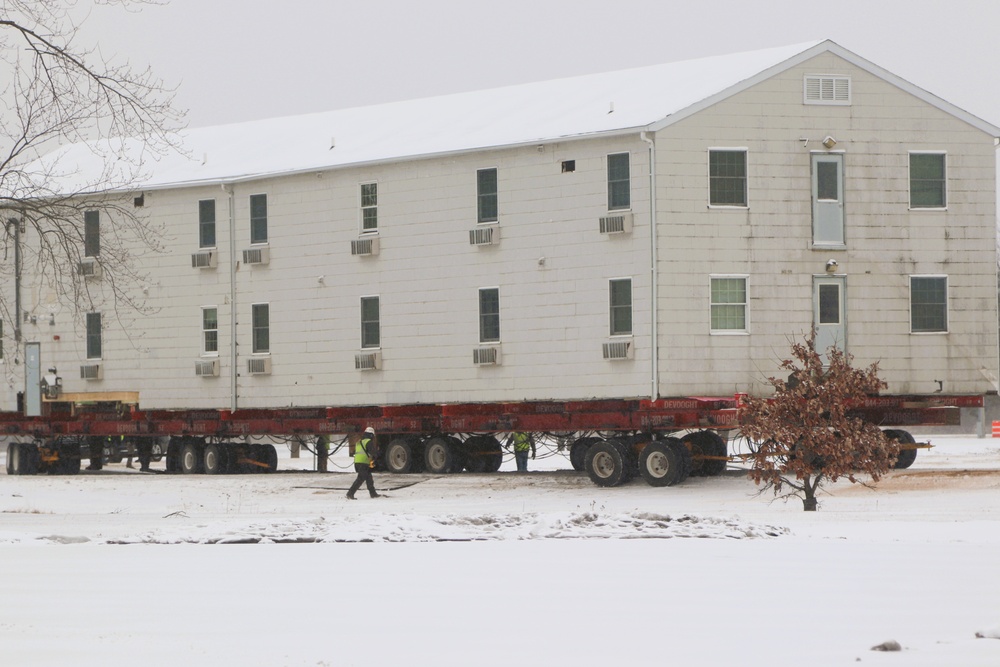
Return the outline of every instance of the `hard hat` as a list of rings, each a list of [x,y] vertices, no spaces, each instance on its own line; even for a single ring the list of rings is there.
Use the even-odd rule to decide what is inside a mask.
[[[363,433],[374,434],[374,431],[373,427],[368,426]]]

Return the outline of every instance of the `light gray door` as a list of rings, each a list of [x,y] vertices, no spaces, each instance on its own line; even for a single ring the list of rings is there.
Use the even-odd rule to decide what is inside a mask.
[[[844,225],[843,160],[842,154],[814,154],[812,156],[813,239],[815,245],[826,245],[841,246],[845,244]]]
[[[814,281],[814,305],[813,322],[817,330],[816,347],[826,361],[828,348],[835,346],[839,349],[846,352],[846,343],[847,335],[845,297],[846,279],[841,276],[815,276]]]
[[[40,342],[27,342],[25,346],[25,394],[24,407],[26,416],[41,416],[41,379]]]

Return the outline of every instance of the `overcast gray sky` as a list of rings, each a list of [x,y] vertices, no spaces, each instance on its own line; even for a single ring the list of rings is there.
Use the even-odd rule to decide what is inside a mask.
[[[994,124],[1000,124],[1000,0],[502,0],[493,4],[476,0],[173,0],[135,14],[104,8],[91,15],[80,38],[128,60],[136,67],[149,66],[168,83],[178,85],[177,104],[189,111],[188,124],[193,127],[349,107],[640,66],[827,38]]]

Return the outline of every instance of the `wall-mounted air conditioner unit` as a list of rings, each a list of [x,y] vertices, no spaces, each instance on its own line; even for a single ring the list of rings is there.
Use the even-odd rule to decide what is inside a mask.
[[[599,218],[599,228],[601,234],[626,234],[632,232],[633,214],[630,212],[622,212],[620,213],[610,213]]]
[[[250,265],[265,265],[269,264],[269,246],[262,246],[258,247],[253,247],[243,250],[243,263]]]
[[[469,230],[469,235],[470,245],[479,246],[495,245],[499,244],[500,238],[500,230],[498,225],[490,225],[488,226],[482,226]]]
[[[80,378],[86,380],[103,380],[103,369],[101,364],[87,364],[85,365],[81,365],[80,370]]]
[[[358,370],[380,370],[382,366],[381,351],[369,351],[359,353],[355,355],[355,368]]]
[[[219,377],[220,369],[219,359],[212,359],[210,360],[199,360],[195,362],[195,375],[201,377]]]
[[[634,357],[633,342],[630,340],[624,340],[620,341],[611,341],[603,343],[602,349],[603,353],[603,358],[607,360],[620,360],[631,359]]]
[[[370,256],[379,254],[379,239],[376,235],[368,237],[357,239],[351,241],[351,254],[355,256]]]
[[[499,347],[492,346],[488,347],[473,348],[473,363],[478,366],[487,365],[501,365],[501,352]]]
[[[247,370],[249,375],[271,375],[271,357],[252,357],[248,359]]]
[[[192,262],[192,268],[198,268],[202,269],[209,268],[217,268],[217,259],[215,251],[201,251],[192,254],[191,258]]]
[[[78,274],[86,278],[100,278],[102,273],[102,267],[95,258],[85,258],[78,264]]]

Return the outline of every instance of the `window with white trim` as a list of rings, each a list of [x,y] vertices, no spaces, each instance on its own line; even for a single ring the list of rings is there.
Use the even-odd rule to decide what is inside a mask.
[[[488,169],[481,169],[477,171],[477,223],[483,223],[498,222],[498,168],[492,168]]]
[[[202,350],[203,354],[210,355],[217,355],[219,350],[218,345],[218,311],[216,307],[202,307],[202,337],[203,343]]]
[[[910,276],[910,301],[911,333],[943,333],[948,331],[948,295],[947,276]]]
[[[86,351],[87,359],[100,359],[102,356],[102,323],[101,312],[86,313]]]
[[[100,254],[100,215],[98,210],[90,210],[84,212],[84,257],[98,257]]]
[[[712,333],[725,332],[747,332],[747,276],[712,276],[711,280],[711,303],[710,307],[711,329]]]
[[[500,321],[499,288],[481,288],[479,292],[480,343],[494,343],[500,341]]]
[[[378,228],[378,214],[377,210],[378,200],[377,183],[365,183],[360,185],[362,232],[375,232]]]
[[[367,297],[362,297],[360,301],[361,307],[361,348],[376,348],[380,347],[380,301],[378,296],[371,296]]]
[[[746,207],[748,199],[747,194],[747,149],[709,149],[709,205],[716,206]]]
[[[624,279],[613,279],[609,281],[610,331],[610,335],[632,335],[632,281],[629,277]]]
[[[199,201],[199,248],[212,248],[216,246],[216,201],[213,199]]]
[[[630,198],[630,153],[620,153],[607,155],[608,211],[629,209],[631,205]]]
[[[946,154],[942,152],[909,152],[910,208],[945,208],[947,204],[946,171]]]
[[[260,304],[252,304],[252,353],[257,354],[266,354],[270,352],[269,327],[269,304],[264,303]]]
[[[250,195],[250,238],[251,244],[263,244],[268,242],[268,229],[267,194]]]
[[[851,79],[847,76],[825,75],[805,75],[804,80],[804,90],[803,94],[804,104],[831,105],[851,105]]]

